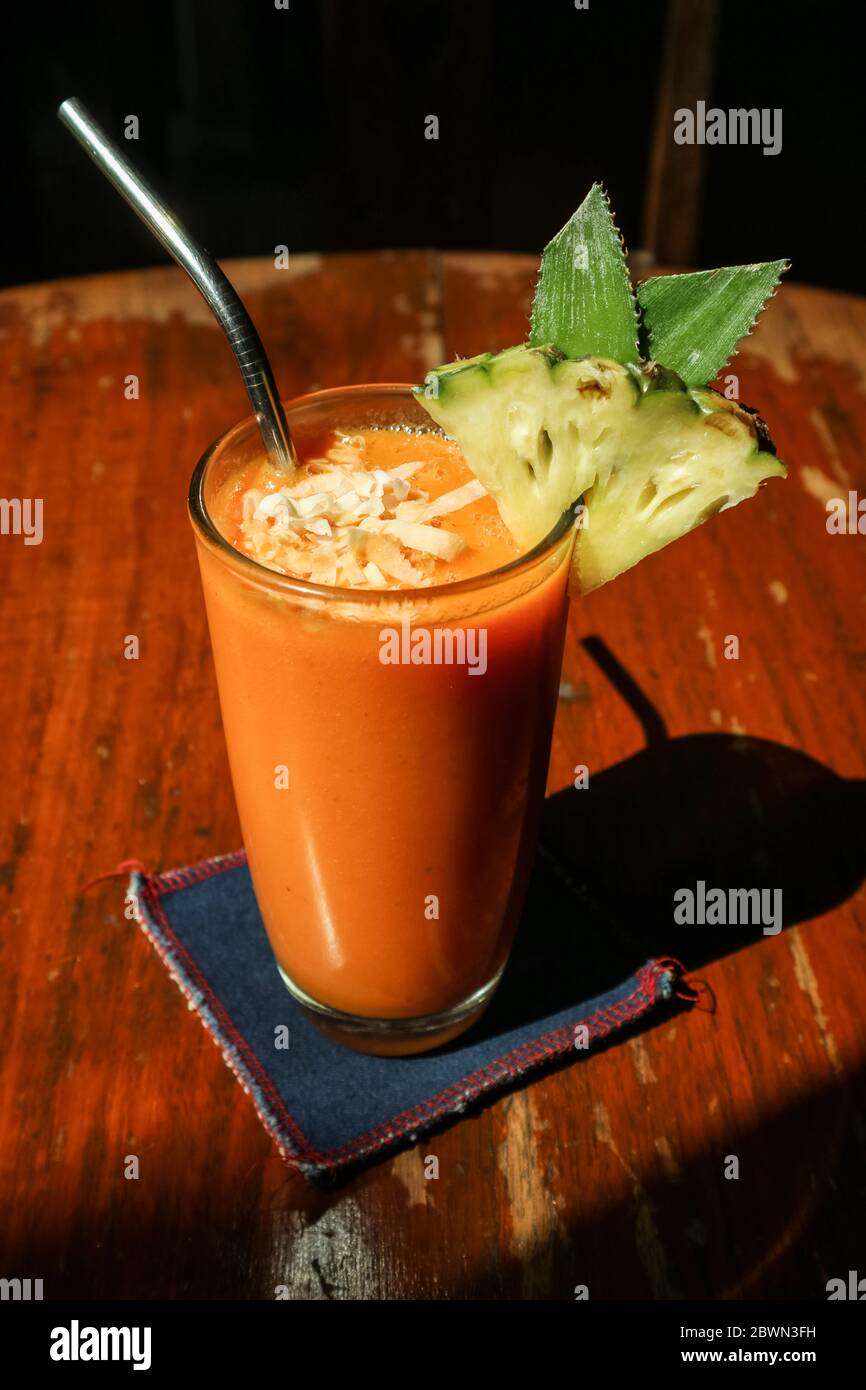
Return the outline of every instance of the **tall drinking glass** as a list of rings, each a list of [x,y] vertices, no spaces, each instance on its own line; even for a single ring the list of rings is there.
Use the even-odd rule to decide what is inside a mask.
[[[567,512],[536,549],[500,569],[455,583],[408,590],[343,590],[285,577],[239,552],[219,530],[220,504],[262,452],[256,425],[248,419],[213,443],[193,473],[189,501],[204,591],[232,779],[255,894],[282,980],[317,1025],[351,1048],[402,1055],[438,1046],[473,1024],[492,997],[505,965],[525,892],[545,786],[563,646],[574,516]],[[288,418],[299,453],[330,428],[346,434],[373,427],[421,429],[431,422],[406,385],[370,385],[316,392],[287,405]]]

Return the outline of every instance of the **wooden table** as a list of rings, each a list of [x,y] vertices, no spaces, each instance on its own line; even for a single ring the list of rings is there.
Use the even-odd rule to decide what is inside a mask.
[[[734,363],[741,396],[766,414],[791,476],[573,608],[549,790],[568,788],[577,762],[592,769],[574,848],[596,898],[629,917],[650,950],[679,955],[712,989],[717,1007],[681,1012],[607,1050],[555,1072],[327,1191],[312,1189],[282,1162],[244,1095],[144,938],[124,916],[122,880],[80,891],[87,880],[132,855],[161,870],[240,844],[185,500],[190,469],[209,440],[247,410],[235,365],[207,311],[179,271],[170,268],[29,287],[0,294],[0,495],[44,498],[44,543],[1,535],[3,781],[0,841],[2,1093],[0,1097],[0,1276],[43,1277],[46,1297],[270,1298],[279,1283],[301,1298],[569,1297],[583,1283],[593,1297],[823,1297],[826,1279],[864,1266],[866,956],[864,952],[866,593],[863,536],[827,534],[825,498],[866,490],[866,301],[788,284]],[[431,364],[523,339],[535,267],[531,258],[413,252],[294,258],[287,272],[250,260],[228,267],[266,341],[285,395],[346,382],[419,379]],[[744,887],[761,880],[784,887],[787,930],[749,941],[737,929],[670,928],[670,883],[693,883],[703,869]],[[611,655],[639,686],[652,709],[625,698]],[[124,636],[140,636],[140,660],[124,660]],[[124,1156],[139,1155],[140,1180],[124,1180]],[[439,1180],[424,1180],[424,1154],[438,1155]],[[140,399],[123,395],[129,375],[140,378]],[[739,1179],[725,1177],[727,1155],[739,1157]],[[739,637],[739,659],[725,659],[728,636]]]

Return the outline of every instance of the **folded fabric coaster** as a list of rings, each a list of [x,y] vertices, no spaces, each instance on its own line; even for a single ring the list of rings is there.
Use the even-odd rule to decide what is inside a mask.
[[[670,959],[651,959],[635,970],[634,946],[607,923],[594,922],[549,861],[539,857],[512,957],[495,997],[484,1016],[464,1035],[435,1052],[402,1058],[358,1054],[331,1041],[310,1024],[280,980],[258,910],[244,854],[240,852],[160,875],[132,874],[129,888],[139,923],[218,1045],[286,1160],[310,1178],[325,1176],[412,1138],[494,1088],[504,1086],[555,1060],[585,1055],[584,1042],[592,1046],[672,998],[681,966]],[[288,1030],[288,1046],[276,1046],[279,1025]]]

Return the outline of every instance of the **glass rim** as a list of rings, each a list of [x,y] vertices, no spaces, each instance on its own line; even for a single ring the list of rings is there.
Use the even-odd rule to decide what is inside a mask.
[[[204,486],[209,463],[235,436],[257,427],[255,417],[250,414],[219,435],[204,451],[193,470],[188,491],[188,508],[193,525],[198,534],[218,551],[222,557],[259,582],[281,591],[301,597],[375,605],[390,602],[416,602],[473,592],[515,577],[536,564],[561,541],[573,524],[576,499],[561,515],[547,535],[524,554],[492,570],[460,580],[422,587],[391,589],[360,589],[321,584],[291,576],[270,568],[240,551],[225,538],[212,519],[204,500]],[[284,402],[286,414],[314,402],[365,395],[406,396],[414,400],[412,384],[386,382],[353,384],[308,392]]]

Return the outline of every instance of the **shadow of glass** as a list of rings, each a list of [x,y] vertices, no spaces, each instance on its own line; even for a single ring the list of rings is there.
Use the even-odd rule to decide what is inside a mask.
[[[545,803],[539,849],[512,958],[494,1002],[467,1040],[496,1034],[579,1003],[618,984],[650,956],[676,956],[691,971],[765,937],[763,925],[677,925],[674,893],[702,882],[709,888],[781,890],[783,928],[823,913],[848,899],[866,876],[866,782],[845,779],[812,758],[770,740],[711,732],[669,739],[659,715],[602,642],[591,637],[583,644],[642,722],[648,742],[638,754],[591,777],[588,789],[557,792]]]

